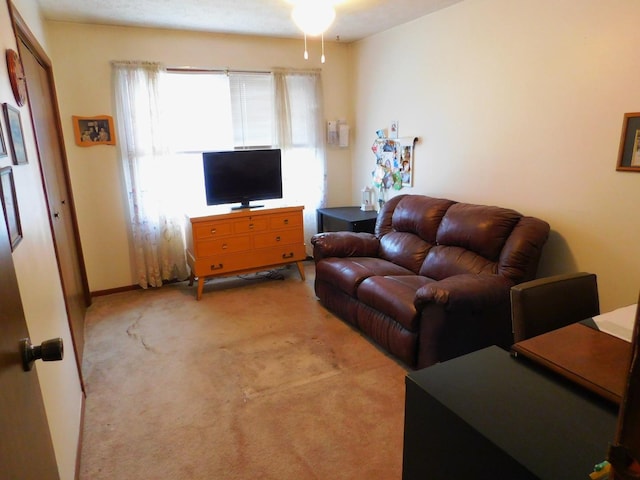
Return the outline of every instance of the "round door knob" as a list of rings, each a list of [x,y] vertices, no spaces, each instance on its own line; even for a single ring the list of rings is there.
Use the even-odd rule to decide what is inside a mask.
[[[44,361],[55,361],[62,360],[63,358],[64,351],[62,338],[56,338],[45,341],[39,346],[33,346],[29,338],[25,338],[20,341],[21,345],[22,362],[24,371],[31,371],[34,360],[41,359]]]

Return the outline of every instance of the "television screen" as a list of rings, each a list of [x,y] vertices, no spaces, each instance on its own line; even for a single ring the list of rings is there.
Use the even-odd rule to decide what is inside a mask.
[[[207,205],[215,205],[235,203],[242,204],[232,208],[254,208],[262,205],[251,205],[250,201],[276,199],[282,198],[281,149],[260,149],[258,150],[248,150],[204,152],[203,157],[204,179]]]

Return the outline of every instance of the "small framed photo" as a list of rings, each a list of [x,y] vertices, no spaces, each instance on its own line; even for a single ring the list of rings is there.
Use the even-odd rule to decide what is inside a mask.
[[[625,113],[623,119],[623,123],[620,142],[617,167],[616,171],[635,171],[640,172],[640,112],[636,113]]]
[[[115,145],[115,133],[112,116],[104,115],[91,117],[72,116],[75,139],[75,143],[80,146],[85,147],[100,145]]]
[[[390,122],[388,134],[388,138],[393,139],[397,139],[398,137],[399,126],[397,120],[394,120]]]
[[[400,166],[400,172],[402,184],[403,187],[413,187],[413,149],[414,147],[413,142],[405,144],[406,143],[401,143]]]
[[[11,167],[0,168],[0,194],[4,215],[4,219],[8,231],[12,252],[16,247],[22,238],[22,233],[14,181],[13,176],[13,171]]]
[[[4,115],[8,131],[8,141],[13,158],[14,165],[27,164],[28,162],[25,143],[19,110],[11,105],[4,102],[3,107]]]

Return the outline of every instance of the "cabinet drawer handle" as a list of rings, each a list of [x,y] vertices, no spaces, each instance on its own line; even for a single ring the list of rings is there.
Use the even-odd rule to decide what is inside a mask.
[[[292,258],[294,257],[294,253],[292,252],[291,251],[288,255],[287,253],[282,254],[282,258],[285,259]]]
[[[280,242],[281,241],[281,237],[279,236],[278,236],[275,238],[276,242]]]
[[[229,247],[228,246],[227,244],[223,244],[222,247],[223,250],[225,250]]]
[[[253,229],[254,228],[254,224],[250,223],[252,224],[249,224],[249,229]]]
[[[284,224],[287,225],[288,225],[289,221],[289,219],[284,219]]]
[[[223,268],[223,264],[221,263],[217,265],[211,265],[210,267],[212,271],[221,269]]]
[[[216,232],[217,231],[216,228],[212,228],[210,232],[213,236]]]

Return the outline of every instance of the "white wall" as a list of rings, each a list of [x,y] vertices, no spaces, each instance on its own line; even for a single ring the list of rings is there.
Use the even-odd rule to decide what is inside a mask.
[[[108,146],[79,147],[74,144],[71,116],[113,115],[110,60],[140,60],[159,61],[170,67],[228,68],[233,69],[266,70],[272,67],[319,68],[319,42],[309,41],[310,61],[303,61],[303,40],[273,39],[152,29],[87,25],[47,21],[47,27],[64,131],[64,137],[70,166],[74,197],[78,214],[80,233],[91,292],[136,284],[136,278],[132,273],[126,209],[123,198],[116,147]],[[323,87],[325,98],[325,118],[330,119],[344,118],[351,122],[353,112],[349,87],[349,45],[327,43],[326,48],[327,63],[322,66]],[[351,201],[350,149],[328,148],[329,196],[332,205],[342,205]]]
[[[354,44],[355,84],[355,124],[358,128],[353,154],[352,201],[359,200],[359,190],[370,182],[375,159],[370,149],[377,129],[386,128],[391,120],[399,120],[400,134],[422,137],[415,153],[415,186],[398,193],[420,193],[462,201],[500,205],[542,218],[551,224],[552,234],[544,252],[539,275],[584,270],[598,273],[602,312],[637,301],[640,284],[640,255],[635,245],[640,237],[640,173],[615,172],[623,113],[640,111],[638,46],[640,42],[640,3],[636,0],[543,0],[532,2],[521,0],[468,0]]]
[[[29,163],[13,167],[23,238],[13,253],[14,262],[27,324],[31,340],[36,346],[46,339],[62,337],[65,347],[64,361],[47,363],[36,362],[35,366],[39,378],[61,480],[74,478],[80,429],[82,394],[65,307],[48,217],[34,137],[28,106],[22,106],[20,110]],[[34,34],[46,50],[46,45],[41,20],[32,0],[13,0],[16,6]],[[0,2],[0,42],[3,52],[9,48],[17,50],[6,2]],[[17,107],[9,83],[6,64],[3,60],[0,64],[0,101]],[[0,161],[0,166],[12,165],[10,157],[2,157]],[[7,129],[3,118],[2,123],[6,141]]]
[[[640,195],[640,174],[615,171],[623,112],[640,111],[640,99],[634,92],[640,69],[635,50],[640,34],[633,22],[640,12],[640,2],[633,0],[543,0],[533,4],[520,0],[468,0],[351,45],[329,43],[323,71],[326,119],[346,117],[352,126],[353,141],[350,150],[329,149],[329,205],[359,204],[361,188],[369,184],[374,158],[370,149],[376,130],[387,127],[390,120],[399,120],[400,134],[421,136],[416,152],[415,187],[401,191],[448,197],[456,200],[500,205],[548,220],[553,228],[541,264],[539,275],[588,269],[598,274],[603,311],[635,302],[640,286],[640,256],[636,254],[633,240],[640,235],[640,224],[634,211]],[[108,27],[51,22],[45,23],[56,81],[91,291],[135,284],[130,265],[127,227],[115,147],[102,146],[83,148],[74,145],[70,115],[112,114],[109,60],[137,59],[160,61],[170,66],[259,69],[275,66],[318,67],[319,63],[303,63],[301,41],[120,27]]]

